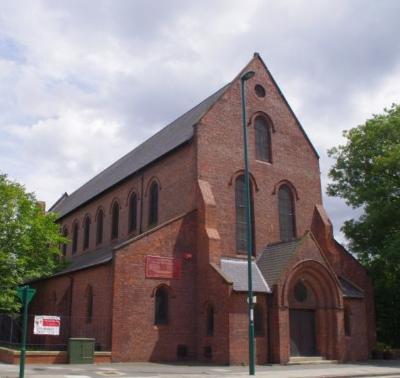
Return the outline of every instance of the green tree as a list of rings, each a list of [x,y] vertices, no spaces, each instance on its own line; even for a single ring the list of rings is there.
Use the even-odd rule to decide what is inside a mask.
[[[345,222],[342,229],[349,240],[349,248],[368,269],[373,279],[377,314],[377,328],[379,340],[390,344],[394,347],[400,347],[400,185],[400,105],[394,105],[389,109],[385,109],[382,114],[375,115],[364,124],[343,133],[348,143],[331,149],[328,153],[337,160],[328,174],[333,182],[328,185],[327,191],[329,195],[343,197],[352,208],[362,208],[362,214],[359,219],[350,220]]]
[[[14,312],[19,310],[19,303],[15,294],[15,288],[25,281],[49,275],[55,271],[59,264],[59,244],[65,242],[59,231],[59,227],[55,222],[56,214],[45,214],[43,210],[33,194],[26,192],[24,187],[8,179],[6,175],[0,175],[0,312]]]

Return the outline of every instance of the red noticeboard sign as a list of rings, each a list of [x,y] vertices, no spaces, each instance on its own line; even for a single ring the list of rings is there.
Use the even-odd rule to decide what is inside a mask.
[[[45,315],[43,316],[35,316],[34,319],[34,334],[39,335],[53,335],[58,336],[60,333],[60,326],[61,324],[60,317],[56,316],[49,316]]]
[[[179,279],[181,276],[181,272],[182,260],[177,258],[171,258],[155,256],[146,256],[145,272],[146,278],[158,278]]]

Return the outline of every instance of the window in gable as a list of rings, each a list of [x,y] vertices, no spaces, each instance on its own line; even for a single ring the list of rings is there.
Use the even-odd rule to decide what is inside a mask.
[[[283,185],[279,188],[278,197],[280,236],[281,241],[288,241],[293,239],[296,237],[295,224],[294,200],[292,192],[288,185]]]
[[[246,207],[245,186],[245,182],[244,175],[241,175],[236,178],[235,185],[235,195],[236,217],[236,248],[239,253],[247,253],[247,228]],[[255,232],[253,201],[253,190],[251,180],[250,183],[250,201],[251,221],[251,225],[252,233],[251,231],[252,243],[252,254],[254,251]]]
[[[256,117],[254,126],[255,132],[256,159],[261,161],[270,162],[272,161],[271,156],[271,140],[270,129],[269,125],[267,121],[264,117]]]

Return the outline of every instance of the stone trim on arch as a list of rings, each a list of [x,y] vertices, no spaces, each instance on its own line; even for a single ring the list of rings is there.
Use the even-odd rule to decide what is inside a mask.
[[[129,202],[130,198],[133,194],[135,194],[138,201],[140,200],[139,194],[139,190],[135,187],[131,187],[126,197],[125,202],[125,206],[129,206]]]
[[[97,222],[99,213],[100,213],[101,210],[103,214],[103,221],[106,213],[103,206],[101,205],[99,205],[96,210],[95,217],[94,216],[94,221]]]
[[[308,283],[315,293],[318,306],[325,305],[322,307],[333,309],[338,309],[343,308],[343,299],[340,290],[340,284],[336,276],[325,266],[321,263],[315,260],[310,259],[308,260],[304,260],[296,264],[287,275],[283,284],[280,300],[282,306],[289,307],[289,299],[290,291],[301,275]],[[314,283],[317,286],[313,286]]]
[[[162,288],[166,290],[168,290],[167,291],[171,298],[175,298],[176,297],[175,290],[169,285],[165,283],[161,283],[157,285],[156,285],[151,291],[150,297],[154,297],[158,289]]]
[[[244,169],[239,169],[232,174],[228,182],[229,187],[230,186],[234,185],[233,184],[236,180],[238,176],[243,175],[244,175]],[[249,178],[254,188],[255,192],[258,192],[259,190],[259,186],[258,188],[257,182],[254,176],[250,171],[249,174]]]
[[[267,122],[270,127],[272,132],[275,133],[276,131],[274,123],[271,118],[268,114],[262,111],[258,111],[254,113],[253,113],[249,119],[248,123],[247,124],[248,127],[252,125],[254,125],[256,118],[259,117],[265,118]]]
[[[284,185],[286,185],[290,188],[294,195],[294,197],[296,200],[296,201],[300,199],[298,193],[298,192],[294,184],[290,181],[286,179],[282,179],[284,180],[281,180],[275,184],[273,190],[271,194],[275,196],[278,192],[280,187]]]
[[[148,193],[153,182],[156,182],[158,186],[159,191],[160,190],[162,189],[160,179],[156,176],[152,176],[147,182],[144,193],[144,197],[147,197]]]
[[[117,203],[119,207],[119,210],[123,209],[122,208],[121,203],[121,199],[120,201],[119,197],[113,197],[113,198],[110,204],[109,209],[109,214],[112,215],[113,208],[115,203]]]
[[[92,217],[90,213],[88,212],[86,212],[83,217],[82,225],[84,226],[85,224],[86,219],[88,218],[90,221],[91,224],[92,222]]]

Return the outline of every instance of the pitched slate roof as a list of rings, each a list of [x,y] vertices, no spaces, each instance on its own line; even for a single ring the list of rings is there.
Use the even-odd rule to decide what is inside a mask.
[[[233,290],[239,292],[248,291],[248,271],[247,260],[229,259],[221,259],[221,268],[222,272],[226,275],[233,284]],[[256,264],[253,261],[252,266],[252,272],[253,292],[259,292],[270,293],[271,291],[268,285]]]
[[[281,275],[286,267],[290,259],[294,254],[298,245],[302,239],[296,239],[291,241],[267,245],[257,260],[257,264],[265,279],[270,287],[276,284]]]
[[[362,291],[358,288],[351,282],[348,280],[344,278],[339,276],[339,280],[343,294],[344,297],[351,298],[364,298],[364,295]]]
[[[106,247],[92,251],[92,252],[85,253],[77,256],[68,261],[68,265],[62,270],[54,274],[53,276],[57,276],[69,273],[99,265],[110,262],[113,256],[113,248],[110,246],[106,246]]]
[[[183,144],[189,141],[193,136],[194,131],[193,126],[200,121],[204,115],[217,101],[230,85],[228,84],[168,125],[143,143],[108,167],[70,195],[64,194],[48,211],[57,212],[60,218],[66,215],[72,211],[113,186],[132,175],[136,172]]]

